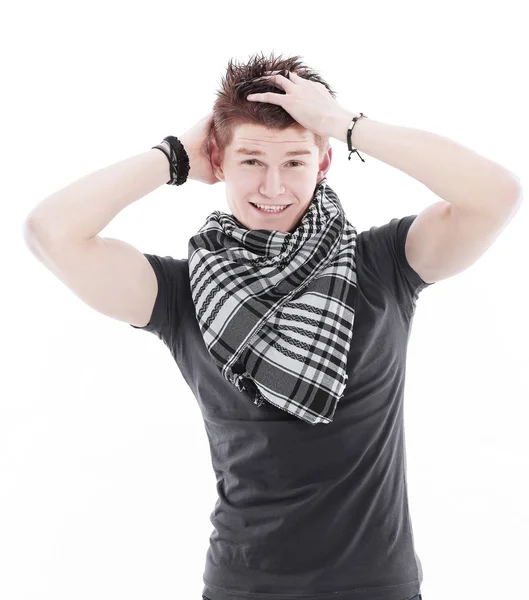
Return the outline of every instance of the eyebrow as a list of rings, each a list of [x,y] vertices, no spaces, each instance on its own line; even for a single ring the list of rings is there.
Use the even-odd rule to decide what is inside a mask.
[[[243,147],[236,149],[234,153],[255,156],[263,156],[266,154],[259,150],[255,150]],[[313,153],[309,150],[296,150],[290,151],[285,153],[285,156],[308,155],[310,155]]]

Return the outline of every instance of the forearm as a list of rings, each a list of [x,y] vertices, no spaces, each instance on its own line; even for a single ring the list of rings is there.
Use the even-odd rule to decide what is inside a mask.
[[[387,124],[368,118],[361,118],[356,122],[351,139],[352,147],[404,172],[425,185],[438,196],[446,201],[454,204],[462,209],[496,214],[511,210],[513,203],[518,202],[521,196],[520,182],[514,174],[502,166],[447,138],[422,130]],[[329,120],[329,135],[346,143],[349,123],[358,113],[348,112]]]
[[[31,233],[55,241],[88,239],[97,235],[124,208],[164,184],[170,180],[170,168],[168,159],[160,149],[151,149],[96,171],[76,181],[41,201],[28,215],[26,223]]]

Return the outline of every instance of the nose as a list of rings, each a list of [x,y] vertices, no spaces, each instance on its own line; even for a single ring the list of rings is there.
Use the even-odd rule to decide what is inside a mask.
[[[274,169],[270,169],[265,172],[264,177],[260,185],[259,191],[261,195],[267,198],[272,199],[282,195],[285,191],[285,187],[281,181],[281,177],[278,171]]]

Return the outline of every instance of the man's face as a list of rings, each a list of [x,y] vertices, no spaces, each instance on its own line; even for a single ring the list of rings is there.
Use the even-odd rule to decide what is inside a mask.
[[[211,158],[215,173],[220,180],[225,182],[228,206],[234,217],[248,229],[278,230],[284,232],[292,232],[298,226],[312,199],[316,185],[325,177],[331,163],[333,149],[329,147],[320,160],[313,133],[303,127],[296,125],[282,131],[272,130],[260,125],[244,124],[236,127],[232,142],[225,150],[223,160],[220,156],[216,144],[212,147]],[[288,205],[280,212],[266,212],[258,208],[253,204],[266,205],[270,207]],[[288,152],[304,152],[298,155],[288,155]]]

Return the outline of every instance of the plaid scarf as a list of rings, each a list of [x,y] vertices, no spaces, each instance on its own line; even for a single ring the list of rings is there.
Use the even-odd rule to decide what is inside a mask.
[[[356,230],[347,220],[338,197],[324,178],[316,187],[308,208],[294,232],[246,228],[233,215],[217,211],[211,212],[202,228],[189,241],[189,271],[191,291],[198,323],[207,349],[224,377],[242,391],[247,391],[257,406],[266,401],[311,424],[332,422],[338,401],[343,397],[347,378],[346,369],[348,352],[351,343],[357,291],[356,276]]]

